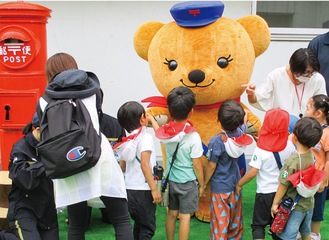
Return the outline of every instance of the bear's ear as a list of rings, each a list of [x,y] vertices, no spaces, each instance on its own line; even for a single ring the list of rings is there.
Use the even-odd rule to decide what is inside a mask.
[[[148,50],[151,42],[154,36],[158,31],[164,24],[160,22],[150,21],[143,23],[136,31],[134,35],[134,46],[135,50],[140,57],[145,60],[148,61]]]
[[[270,43],[271,38],[271,34],[268,26],[265,20],[259,16],[257,15],[250,15],[241,18],[237,20],[245,29],[249,35],[252,41],[254,48],[256,58],[257,57],[263,53],[268,47]]]

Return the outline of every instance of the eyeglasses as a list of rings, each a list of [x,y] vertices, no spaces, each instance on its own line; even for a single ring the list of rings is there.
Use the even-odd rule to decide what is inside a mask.
[[[311,71],[307,71],[301,74],[301,76],[305,77],[312,76],[317,72],[313,70]]]

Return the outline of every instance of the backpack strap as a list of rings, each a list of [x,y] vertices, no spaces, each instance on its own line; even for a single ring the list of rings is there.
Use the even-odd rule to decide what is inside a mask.
[[[169,179],[169,176],[174,162],[177,156],[177,152],[179,147],[179,143],[177,143],[175,150],[173,154],[171,163],[170,168],[168,172],[168,174],[163,185],[162,184],[161,192],[165,192],[165,190],[166,190]]]
[[[136,158],[135,158],[140,164],[141,162],[141,161],[136,155]],[[145,178],[145,183],[147,183],[147,180]],[[154,173],[153,172],[153,177],[155,177]]]
[[[45,102],[49,102],[48,103],[52,101],[52,98],[48,97],[50,96],[46,94],[48,93],[44,93],[42,96],[42,98],[43,98],[47,101]]]
[[[43,112],[40,105],[40,99],[39,99],[36,105],[36,110],[38,117],[40,120],[41,121],[43,113]],[[41,97],[48,103],[52,101],[52,100],[45,92]]]
[[[297,195],[294,201],[293,205],[291,209],[291,211],[295,209],[295,207],[297,204],[300,198],[300,196],[297,192]]]
[[[282,165],[280,157],[278,152],[273,152],[273,154],[276,160],[279,170],[282,168]]]
[[[278,152],[273,152],[273,154],[275,158],[279,169],[283,168],[282,167],[282,165],[280,157]],[[295,209],[295,207],[297,204],[300,198],[300,196],[297,192],[297,194],[292,207],[291,206],[291,211]]]

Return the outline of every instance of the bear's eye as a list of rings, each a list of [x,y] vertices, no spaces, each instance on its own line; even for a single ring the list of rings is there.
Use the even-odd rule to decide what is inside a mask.
[[[169,60],[166,58],[165,60],[167,61],[163,63],[167,65],[168,65],[169,70],[174,71],[177,67],[178,65],[176,61],[174,60]]]
[[[227,56],[229,57],[220,57],[217,61],[217,65],[221,68],[226,68],[228,66],[229,62],[230,62],[234,59],[231,58],[231,55]]]

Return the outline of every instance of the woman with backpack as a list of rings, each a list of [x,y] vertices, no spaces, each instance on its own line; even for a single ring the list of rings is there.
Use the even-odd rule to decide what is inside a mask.
[[[57,58],[58,61],[54,61],[57,55],[55,55],[46,62],[53,62],[50,66],[46,63],[46,71],[49,83],[45,90],[46,95],[53,99],[64,99],[69,98],[76,99],[80,99],[87,110],[94,128],[98,133],[101,139],[101,154],[96,164],[91,168],[64,178],[54,179],[55,198],[56,208],[67,207],[69,224],[68,235],[68,240],[81,240],[85,239],[85,231],[88,224],[88,212],[87,201],[97,199],[101,200],[109,213],[109,217],[115,229],[116,239],[128,240],[133,239],[132,228],[128,211],[127,198],[123,174],[118,163],[115,158],[110,144],[102,133],[100,133],[98,114],[100,87],[99,81],[96,75],[92,73],[68,67],[69,70],[65,69],[65,65],[57,63],[63,59]],[[38,103],[41,110],[44,111],[48,103],[42,96]],[[57,67],[60,71],[57,72],[53,69]],[[51,67],[52,73],[48,73]],[[41,130],[41,141],[43,140]]]

